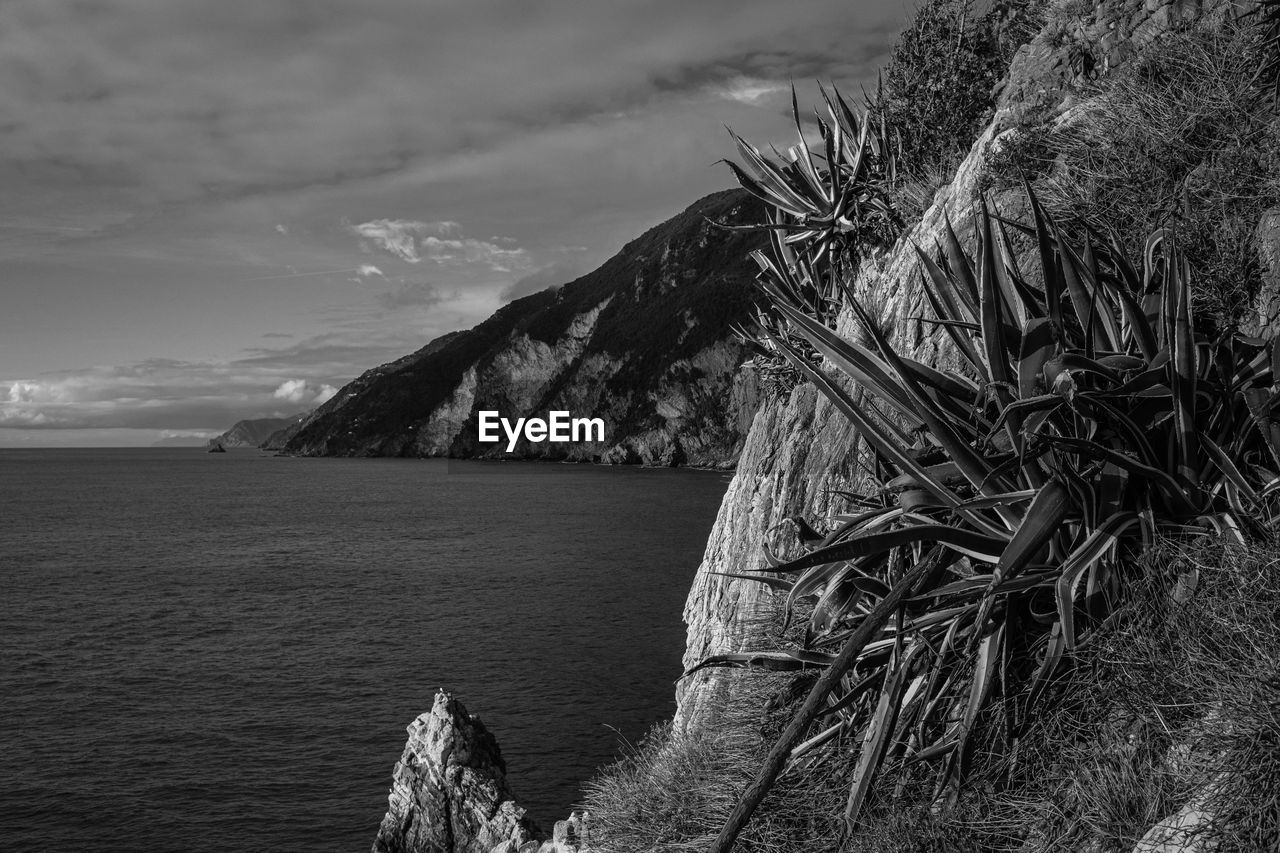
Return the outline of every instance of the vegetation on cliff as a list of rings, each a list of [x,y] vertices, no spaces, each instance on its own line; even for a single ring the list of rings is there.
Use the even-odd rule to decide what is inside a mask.
[[[743,185],[772,206],[773,254],[758,257],[767,306],[759,345],[815,385],[856,428],[867,480],[836,518],[799,525],[801,552],[787,561],[770,555],[759,576],[806,629],[769,649],[714,656],[703,664],[799,671],[803,683],[780,734],[744,740],[742,700],[721,710],[725,730],[664,733],[595,783],[592,807],[619,817],[601,833],[602,849],[1125,850],[1166,839],[1177,849],[1208,833],[1231,849],[1270,849],[1280,843],[1280,719],[1277,714],[1274,520],[1280,491],[1280,430],[1272,423],[1280,392],[1280,350],[1236,328],[1263,282],[1257,223],[1276,204],[1275,107],[1263,74],[1275,41],[1252,21],[1177,19],[1171,5],[1116,3],[1020,5],[1046,17],[1029,53],[1060,58],[1060,88],[1024,96],[987,182],[1004,216],[981,199],[966,241],[947,221],[937,246],[919,246],[918,334],[943,342],[941,361],[918,360],[902,327],[890,330],[853,281],[860,260],[886,243],[878,222],[904,221],[901,132],[829,96],[817,151],[801,143],[785,158],[768,161],[740,140]],[[966,104],[981,87],[929,52],[903,48],[894,54]],[[932,2],[907,39],[971,50],[944,2]],[[913,156],[946,164],[956,130]],[[1090,41],[1102,30],[1138,33],[1143,40]],[[1018,133],[1049,127],[1017,158]],[[702,800],[679,781],[709,777]],[[1014,168],[1033,184],[1009,194]]]
[[[1052,712],[1040,714],[1020,736],[1016,754],[986,749],[988,738],[1000,745],[1000,726],[984,727],[971,772],[972,782],[954,808],[930,810],[928,788],[917,781],[880,787],[846,848],[836,847],[853,770],[847,750],[819,750],[780,779],[740,837],[737,849],[762,853],[841,849],[854,853],[987,853],[991,851],[1131,851],[1149,831],[1174,815],[1216,814],[1213,822],[1157,834],[1179,851],[1212,829],[1224,850],[1273,850],[1280,826],[1280,718],[1274,662],[1280,654],[1280,581],[1275,570],[1280,550],[1274,543],[1248,549],[1210,539],[1196,544],[1163,544],[1130,565],[1129,597],[1091,642],[1075,651],[1044,697]],[[684,732],[661,727],[621,762],[603,770],[587,791],[598,851],[707,851],[742,790],[752,782],[771,740],[813,679],[802,675],[793,687],[784,676],[754,670],[741,673],[745,688],[734,703],[716,709],[721,725]],[[989,713],[996,722],[1010,709],[1002,699]],[[1188,573],[1198,577],[1194,593],[1189,595]]]

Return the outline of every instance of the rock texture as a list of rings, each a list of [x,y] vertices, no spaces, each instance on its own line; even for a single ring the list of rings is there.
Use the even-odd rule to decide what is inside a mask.
[[[798,514],[818,523],[845,509],[834,491],[857,487],[860,477],[852,430],[843,417],[809,385],[801,385],[785,397],[768,400],[757,413],[688,598],[684,615],[688,631],[685,664],[689,668],[710,654],[747,650],[758,642],[763,618],[777,608],[766,586],[723,576],[762,566],[765,543],[785,557],[797,546],[794,527],[785,520]],[[945,217],[950,219],[964,244],[974,244],[969,214],[981,188],[985,162],[1032,104],[1045,115],[1069,121],[1074,99],[1068,88],[1073,73],[1065,46],[1056,46],[1043,34],[1019,50],[1004,81],[998,86],[996,112],[946,186],[940,188],[922,218],[889,249],[863,261],[853,289],[876,312],[898,346],[926,363],[947,357],[939,339],[910,318],[924,313],[914,246],[932,246],[943,234]],[[1108,0],[1095,5],[1086,34],[1107,46],[1109,69],[1140,55],[1140,49],[1174,24],[1212,15],[1238,14],[1241,8],[1227,0]],[[733,689],[733,672],[709,668],[677,686],[677,726],[714,725],[710,710]],[[995,205],[1007,215],[1019,216],[1023,202],[1020,190],[997,196]],[[859,335],[848,311],[838,323],[842,335]],[[1267,320],[1274,314],[1273,299],[1263,295],[1259,307]],[[1259,227],[1280,233],[1268,217]],[[1280,235],[1269,259],[1280,256]]]
[[[758,411],[687,601],[685,615],[688,631],[685,665],[690,667],[711,654],[759,648],[762,626],[778,607],[767,586],[722,576],[762,566],[765,543],[785,558],[797,547],[795,530],[786,520],[800,514],[818,524],[846,509],[833,490],[856,487],[860,478],[853,433],[844,419],[811,387],[803,384],[784,397],[768,400]],[[1072,72],[1063,54],[1039,38],[1019,52],[999,93],[996,113],[947,186],[939,190],[922,220],[889,250],[864,262],[855,282],[855,292],[876,310],[897,344],[924,361],[946,358],[940,344],[908,318],[921,314],[913,245],[930,246],[941,234],[944,214],[951,219],[965,244],[973,245],[967,215],[977,195],[986,158],[995,151],[1031,102],[1056,104],[1047,113],[1069,122],[1073,98],[1064,83]],[[1249,7],[1226,2],[1180,2],[1176,0],[1112,0],[1095,5],[1090,32],[1111,33],[1106,61],[1110,69],[1141,54],[1142,47],[1172,25],[1208,16],[1234,15]],[[1208,816],[1202,799],[1193,799],[1147,832],[1133,853],[1190,853],[1214,848],[1204,830]],[[679,683],[676,725],[685,729],[716,726],[715,709],[734,694],[734,672],[711,668]],[[1273,210],[1258,225],[1265,272],[1263,292],[1258,296],[1256,333],[1274,334],[1280,327],[1280,228]],[[1019,215],[1021,201],[1016,192],[996,197],[996,205],[1007,214]],[[849,315],[839,321],[841,334],[857,335]]]
[[[418,717],[408,728],[409,735],[403,755],[395,767],[388,809],[373,846],[374,853],[488,853],[500,845],[517,845],[511,849],[522,850],[529,841],[537,848],[538,828],[516,804],[506,782],[506,767],[494,736],[453,697],[441,690],[436,696],[432,709]]]
[[[510,303],[474,329],[444,336],[414,354],[365,372],[288,433],[272,437],[271,446],[302,455],[516,458],[732,468],[759,402],[754,374],[737,369],[748,355],[731,328],[747,320],[754,297],[755,264],[748,257],[763,237],[714,227],[708,220],[730,223],[759,222],[763,212],[743,192],[729,191],[711,195],[633,241],[596,271],[555,291],[544,291]],[[510,420],[561,410],[578,417],[603,419],[606,440],[568,444],[522,442],[508,455],[505,442],[480,444],[477,436],[479,410],[494,410]]]

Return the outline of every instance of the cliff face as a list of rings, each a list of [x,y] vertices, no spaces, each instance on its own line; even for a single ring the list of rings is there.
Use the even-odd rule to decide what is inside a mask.
[[[693,584],[684,614],[688,630],[685,664],[690,667],[709,655],[756,648],[762,616],[777,610],[765,585],[721,576],[761,567],[766,542],[782,557],[791,556],[797,547],[795,528],[784,520],[801,514],[818,525],[845,509],[835,490],[857,489],[860,478],[853,432],[847,421],[807,383],[785,397],[768,400],[758,411]],[[1067,46],[1056,45],[1044,32],[1019,50],[998,89],[996,112],[946,186],[940,188],[922,218],[889,249],[864,260],[854,283],[854,292],[876,312],[898,348],[929,364],[946,358],[939,339],[911,318],[929,314],[917,285],[919,271],[914,246],[932,247],[943,235],[944,217],[949,217],[964,245],[974,245],[969,213],[980,195],[986,162],[1014,135],[1020,117],[1034,107],[1058,123],[1069,122],[1079,102],[1067,85],[1074,75]],[[1143,48],[1174,26],[1240,12],[1228,0],[1110,0],[1097,4],[1085,34],[1098,48],[1104,73],[1140,55]],[[713,725],[710,708],[733,690],[733,672],[707,669],[677,685],[677,726]],[[1256,329],[1274,326],[1280,288],[1280,249],[1274,214],[1258,223],[1269,275],[1258,300]],[[999,192],[992,201],[1001,212],[1016,219],[1026,211],[1021,189]],[[839,333],[856,339],[861,334],[847,310],[839,322]]]
[[[734,223],[758,221],[762,211],[741,192],[731,191],[711,195],[634,241],[596,271],[557,290],[534,294],[509,304],[474,329],[445,336],[409,356],[364,373],[287,434],[273,437],[271,445],[302,455],[513,458],[728,467],[735,463],[758,402],[755,377],[737,369],[747,354],[730,329],[747,320],[753,296],[754,265],[747,255],[762,242],[759,235],[717,229],[706,220]],[[509,455],[506,442],[480,444],[477,411],[491,410],[512,421],[559,410],[581,418],[600,418],[605,426],[605,440],[567,444],[521,441]]]

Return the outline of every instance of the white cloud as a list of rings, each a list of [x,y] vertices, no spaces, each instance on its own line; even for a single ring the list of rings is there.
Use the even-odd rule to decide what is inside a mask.
[[[366,249],[375,246],[409,263],[417,264],[426,259],[438,264],[455,266],[476,265],[491,271],[507,272],[528,270],[531,265],[526,251],[516,245],[514,238],[498,237],[484,240],[461,236],[458,222],[447,220],[429,223],[413,220],[378,219],[352,226],[351,230],[362,238]]]
[[[720,97],[740,103],[754,106],[760,104],[763,100],[776,93],[787,91],[788,87],[780,82],[744,77],[735,77],[723,85],[712,90]]]
[[[292,403],[309,403],[318,405],[330,399],[338,390],[330,384],[324,384],[317,386],[301,379],[290,379],[281,383],[273,393],[273,397]]]
[[[21,380],[10,383],[6,397],[10,403],[21,404],[62,402],[69,399],[68,388],[62,383]]]
[[[418,252],[417,239],[431,235],[445,236],[456,232],[458,223],[446,220],[432,223],[413,220],[378,219],[352,226],[352,231],[378,247],[410,263],[419,263],[422,259]]]
[[[286,236],[290,234],[288,227],[283,224],[276,224],[275,229],[279,234]]]
[[[198,362],[157,358],[121,365],[103,365],[24,377],[0,376],[0,446],[29,440],[39,444],[65,442],[53,433],[94,431],[81,436],[90,443],[130,443],[134,431],[144,431],[133,437],[145,445],[162,437],[158,431],[219,433],[244,418],[287,417],[329,400],[348,378],[419,347],[423,338],[463,325],[453,309],[433,318],[425,331],[420,320],[401,328],[389,328],[385,313],[371,313],[367,326],[291,341],[287,347],[249,349],[239,360]],[[39,440],[37,433],[47,433],[52,437]]]
[[[361,279],[375,276],[385,278],[384,274],[377,266],[370,264],[361,264],[356,270],[357,277]]]

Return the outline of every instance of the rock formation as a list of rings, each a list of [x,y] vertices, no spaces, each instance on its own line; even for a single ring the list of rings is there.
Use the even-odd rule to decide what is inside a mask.
[[[761,236],[717,228],[710,221],[733,223],[759,220],[763,213],[743,192],[731,191],[711,195],[633,241],[598,270],[564,286],[515,300],[473,329],[444,336],[415,353],[367,372],[352,382],[290,432],[272,437],[271,445],[299,455],[519,458],[732,468],[759,401],[754,374],[737,370],[748,354],[731,329],[747,320],[754,300],[754,264],[747,255],[762,242]],[[477,411],[492,410],[511,420],[561,410],[575,417],[603,419],[605,440],[566,444],[521,442],[510,455],[505,443],[479,444]]]
[[[488,853],[501,844],[519,850],[539,836],[537,827],[516,804],[506,782],[506,766],[494,736],[453,697],[441,690],[436,696],[432,709],[418,717],[407,729],[409,735],[403,755],[395,767],[388,809],[373,846],[374,853]]]
[[[506,781],[506,766],[494,735],[453,696],[442,690],[437,692],[432,709],[418,717],[407,729],[409,736],[403,753],[394,770],[388,808],[372,848],[374,853],[588,853],[588,814],[575,811],[569,819],[556,822],[551,839],[544,840],[537,826],[516,803]]]

